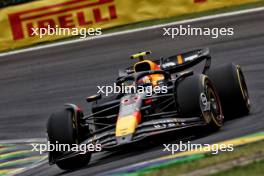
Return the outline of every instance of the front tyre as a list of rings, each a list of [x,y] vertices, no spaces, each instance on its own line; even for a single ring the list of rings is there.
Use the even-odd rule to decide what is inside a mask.
[[[177,88],[177,97],[180,113],[182,117],[200,117],[201,115],[203,121],[207,124],[207,129],[210,129],[211,131],[215,131],[219,129],[223,126],[223,114],[219,97],[217,92],[215,88],[212,83],[206,75],[195,75],[186,78],[180,82]]]
[[[51,144],[66,144],[70,146],[74,144],[78,144],[81,142],[77,140],[79,139],[78,134],[77,124],[74,122],[77,122],[76,117],[74,117],[74,113],[70,110],[69,109],[65,109],[58,112],[52,114],[49,119],[47,125],[48,140],[49,140]],[[91,157],[91,153],[87,153],[85,154],[77,155],[73,157],[61,160],[56,161],[57,166],[62,169],[65,170],[69,170],[79,168],[84,166],[89,162]],[[65,151],[51,151],[49,154],[51,158],[56,160],[56,158],[60,157],[63,153]]]

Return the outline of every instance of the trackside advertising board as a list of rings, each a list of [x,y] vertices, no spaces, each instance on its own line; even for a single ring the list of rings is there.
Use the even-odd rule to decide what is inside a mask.
[[[26,46],[42,42],[55,40],[71,36],[67,35],[45,35],[43,38],[33,33],[32,28],[48,28],[48,26],[55,28],[75,28],[79,29],[84,28],[100,28],[104,29],[126,24],[153,19],[158,19],[185,14],[203,11],[218,8],[259,1],[257,0],[40,0],[24,4],[12,6],[0,9],[0,51],[3,51]]]

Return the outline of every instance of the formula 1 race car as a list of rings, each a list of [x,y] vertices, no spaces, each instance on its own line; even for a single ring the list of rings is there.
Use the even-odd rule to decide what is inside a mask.
[[[199,127],[208,132],[218,131],[223,125],[224,119],[247,115],[250,110],[250,105],[249,96],[245,80],[240,66],[230,63],[210,70],[211,58],[209,53],[209,49],[198,49],[192,51],[157,60],[148,60],[144,59],[150,52],[143,52],[132,55],[131,59],[140,59],[134,65],[128,68],[121,70],[114,86],[121,88],[131,88],[129,92],[123,91],[103,98],[100,94],[91,96],[86,99],[88,102],[92,103],[91,114],[85,116],[80,108],[73,104],[66,104],[62,110],[51,115],[48,121],[47,126],[48,139],[51,144],[87,145],[92,144],[99,144],[103,151],[110,150],[114,150],[143,140],[144,139],[166,133],[173,133],[177,134],[180,130],[188,128]],[[88,151],[84,154],[77,151],[49,151],[49,164],[55,164],[62,169],[74,169],[86,165],[90,160],[92,151]],[[190,69],[202,62],[203,60],[205,64],[200,74]]]

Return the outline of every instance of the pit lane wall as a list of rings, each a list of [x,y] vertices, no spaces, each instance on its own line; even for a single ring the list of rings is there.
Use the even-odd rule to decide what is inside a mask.
[[[51,26],[53,28],[100,28],[105,29],[117,26],[153,19],[159,19],[191,13],[204,11],[219,8],[243,4],[246,3],[260,1],[258,0],[39,0],[24,4],[12,6],[0,9],[0,51],[3,51],[27,46],[38,43],[57,40],[62,38],[71,37],[67,35],[47,35],[42,38],[36,35],[32,35],[33,32],[31,28],[47,28],[47,26]]]

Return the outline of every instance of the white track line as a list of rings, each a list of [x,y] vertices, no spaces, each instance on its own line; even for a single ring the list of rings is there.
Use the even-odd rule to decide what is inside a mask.
[[[35,143],[33,142],[42,143],[46,143],[47,141],[47,139],[45,138],[33,138],[29,139],[16,139],[4,140],[0,140],[0,144],[16,144],[31,143]]]
[[[178,21],[164,24],[157,25],[146,27],[135,29],[118,32],[111,33],[102,35],[101,36],[91,37],[83,39],[76,39],[58,42],[43,45],[39,46],[35,46],[23,49],[18,49],[18,50],[1,53],[0,52],[0,57],[1,57],[28,52],[44,49],[59,46],[72,44],[86,41],[93,40],[110,37],[121,35],[129,34],[132,33],[137,32],[154,29],[164,27],[175,25],[190,23],[213,19],[217,18],[221,18],[229,16],[234,16],[244,14],[252,13],[262,11],[264,10],[264,7],[257,7],[259,8],[255,8],[249,9],[236,11],[234,12],[230,12],[214,15],[210,15],[208,16],[191,19]]]

